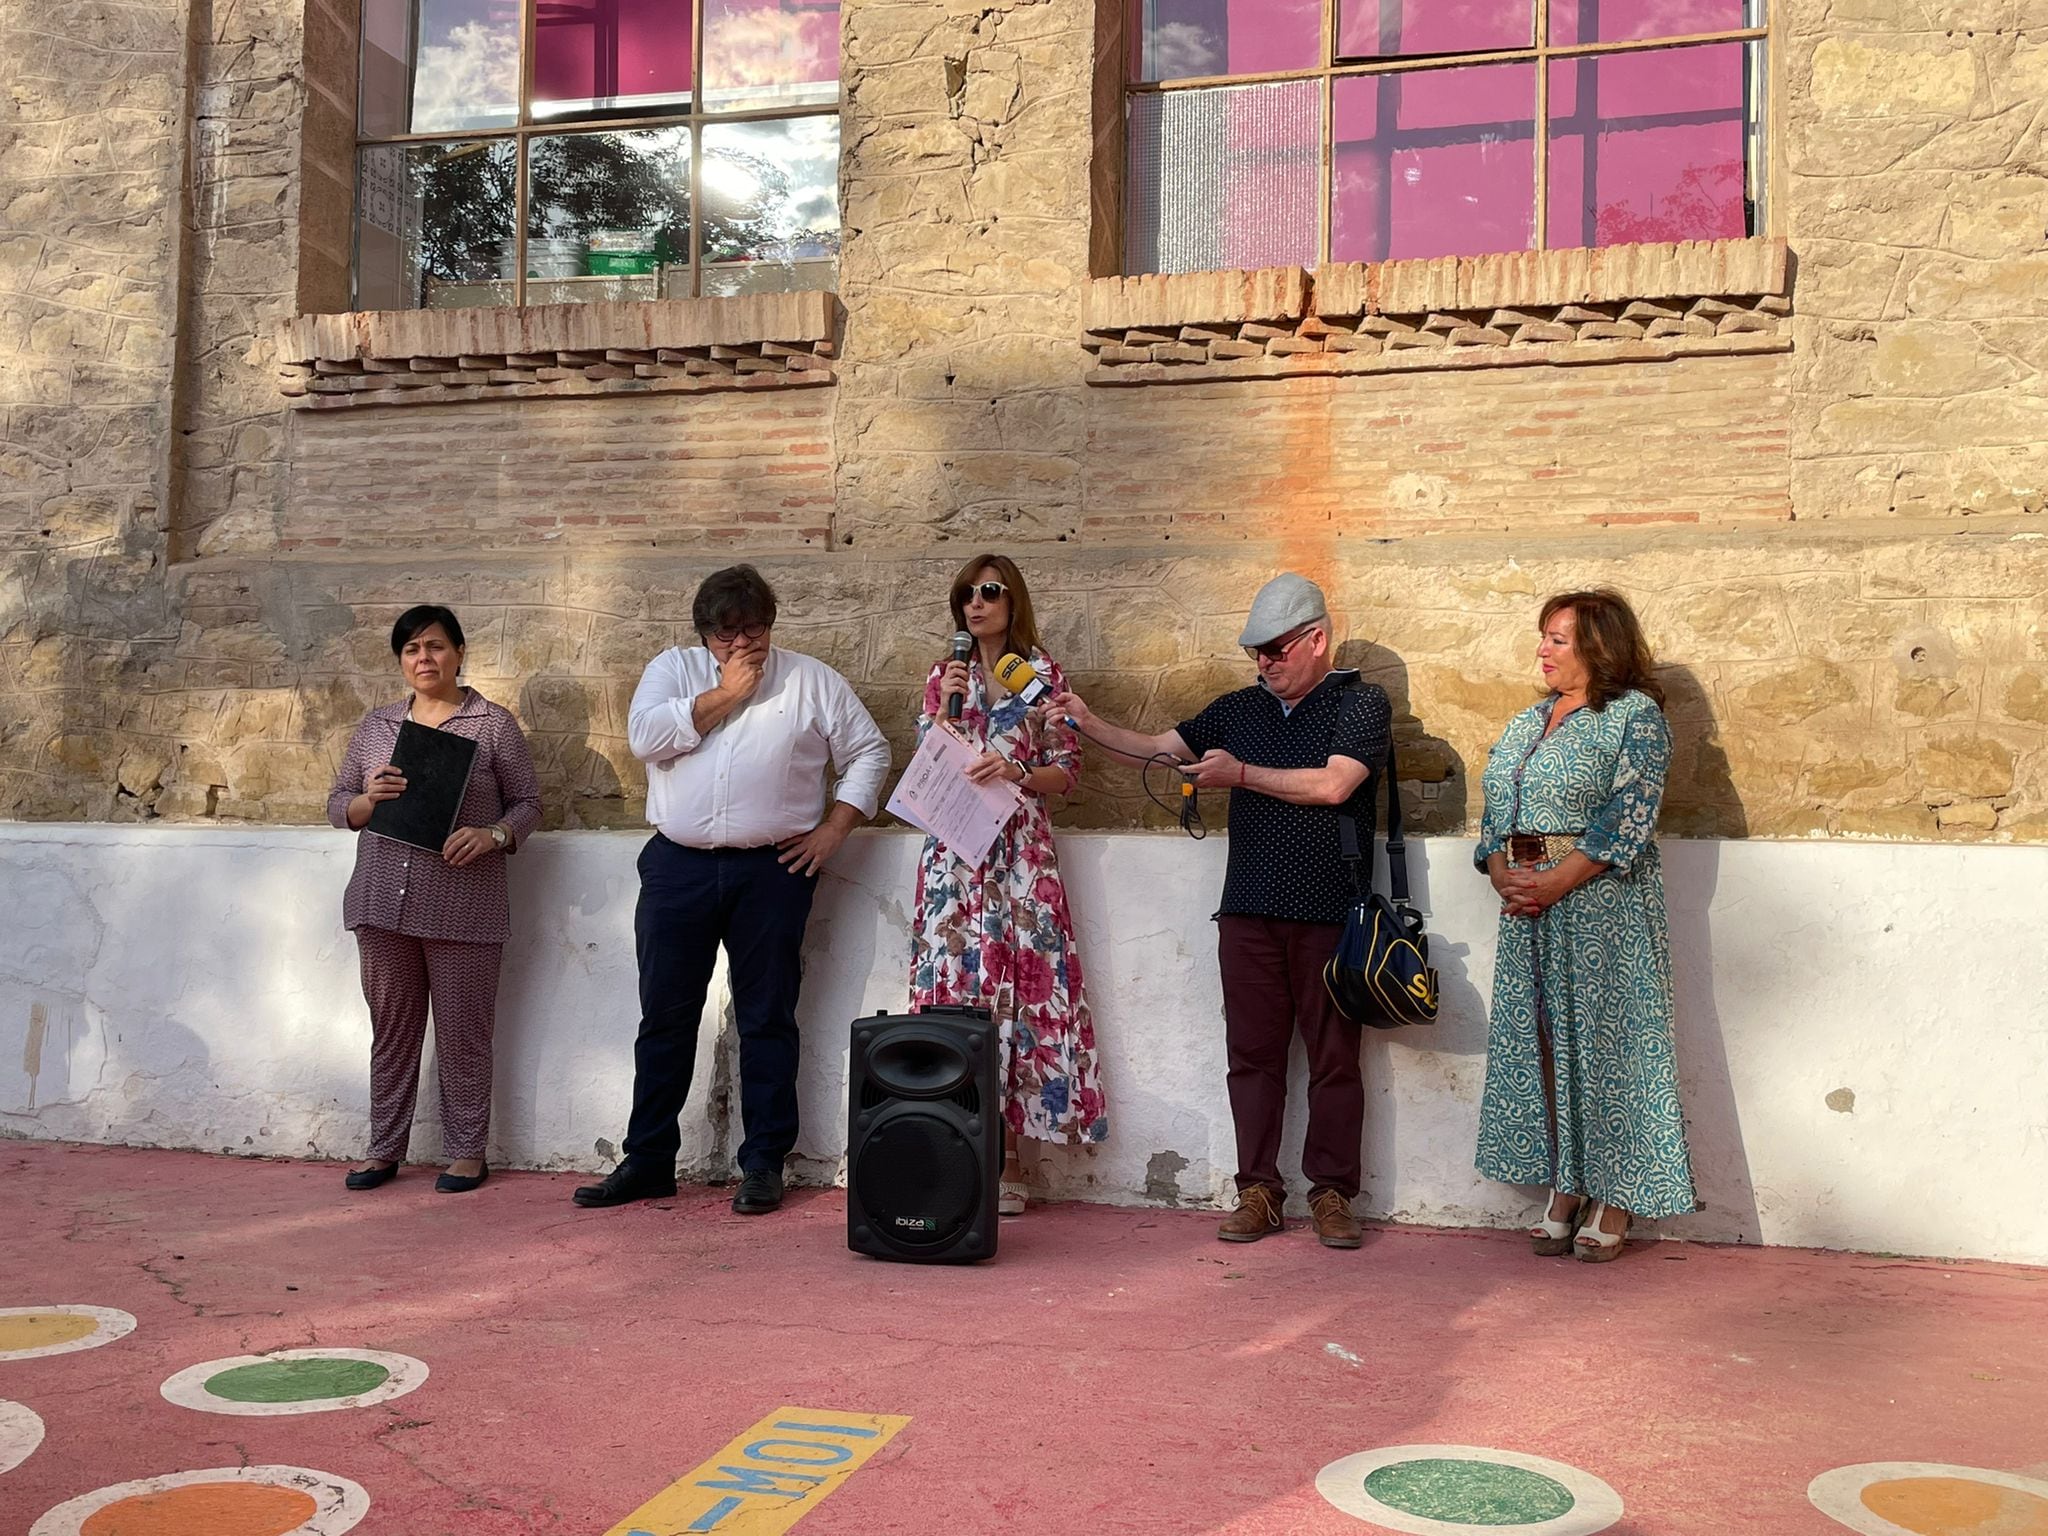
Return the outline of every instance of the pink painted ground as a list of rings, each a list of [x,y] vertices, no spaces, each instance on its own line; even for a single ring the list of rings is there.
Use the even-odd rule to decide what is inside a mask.
[[[1300,1228],[1245,1248],[1215,1241],[1213,1214],[1060,1205],[1006,1223],[1000,1259],[969,1270],[886,1265],[847,1254],[840,1195],[802,1190],[774,1217],[736,1218],[718,1189],[611,1212],[572,1208],[572,1175],[500,1175],[471,1197],[436,1196],[423,1169],[370,1194],[346,1195],[336,1166],[15,1143],[0,1150],[0,1307],[69,1302],[121,1307],[140,1319],[129,1338],[93,1351],[0,1365],[0,1398],[28,1403],[49,1425],[43,1449],[0,1481],[0,1531],[13,1536],[62,1499],[119,1480],[245,1461],[305,1465],[355,1479],[374,1499],[362,1536],[600,1532],[780,1404],[911,1415],[909,1428],[798,1527],[802,1535],[1024,1531],[1316,1536],[1368,1529],[1319,1500],[1312,1479],[1325,1462],[1379,1445],[1445,1441],[1533,1452],[1597,1473],[1623,1495],[1628,1533],[1836,1533],[1803,1496],[1813,1475],[1838,1464],[1898,1458],[2041,1472],[2048,1459],[2048,1271],[1789,1251],[1650,1245],[1607,1267],[1533,1258],[1515,1235],[1383,1228],[1354,1254],[1323,1250]],[[370,1409],[295,1417],[230,1419],[172,1407],[157,1394],[164,1377],[208,1358],[314,1344],[388,1349],[425,1359],[433,1375],[419,1392]]]

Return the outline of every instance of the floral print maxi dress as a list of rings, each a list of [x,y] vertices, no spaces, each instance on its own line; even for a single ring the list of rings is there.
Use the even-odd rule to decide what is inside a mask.
[[[1659,851],[1653,836],[1671,750],[1664,714],[1648,696],[1632,690],[1599,709],[1580,707],[1544,737],[1554,697],[1514,717],[1492,750],[1483,776],[1484,819],[1475,861],[1481,870],[1512,832],[1580,835],[1579,851],[1611,867],[1533,919],[1501,915],[1476,1166],[1488,1178],[1588,1195],[1649,1219],[1682,1213],[1696,1206],[1677,1086],[1667,920]],[[1546,1033],[1554,1067],[1555,1153],[1544,1091],[1543,1038]]]
[[[911,1006],[974,1005],[990,1008],[1001,1030],[1005,1122],[1015,1134],[1052,1142],[1101,1142],[1108,1129],[1091,1017],[1083,993],[1082,973],[1044,795],[1026,791],[1017,814],[997,837],[982,868],[970,868],[928,836],[920,859],[911,958]],[[1079,779],[1079,738],[1069,725],[1033,715],[1014,694],[995,701],[978,656],[969,661],[969,688],[956,729],[972,745],[988,748],[1027,768],[1053,766],[1066,776],[1062,793],[1071,793]],[[935,667],[926,685],[919,738],[943,715],[939,668]],[[1056,693],[1067,686],[1059,667],[1034,649],[1031,664]]]

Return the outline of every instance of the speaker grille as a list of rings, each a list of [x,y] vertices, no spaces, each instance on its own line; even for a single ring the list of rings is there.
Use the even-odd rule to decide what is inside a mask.
[[[872,1079],[865,1079],[861,1084],[858,1107],[861,1112],[872,1111],[893,1101],[892,1094]],[[979,1115],[981,1108],[981,1095],[978,1087],[971,1082],[945,1097],[942,1102],[953,1104],[971,1115]]]
[[[958,1128],[940,1117],[910,1112],[892,1118],[867,1138],[853,1172],[858,1196],[872,1226],[897,1244],[912,1247],[932,1246],[951,1241],[974,1217],[978,1204],[977,1159],[972,1146]]]

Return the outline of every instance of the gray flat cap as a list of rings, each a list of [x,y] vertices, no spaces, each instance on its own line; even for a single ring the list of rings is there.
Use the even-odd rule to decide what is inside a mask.
[[[1321,589],[1303,576],[1289,572],[1273,578],[1260,589],[1253,602],[1238,644],[1246,646],[1262,645],[1278,638],[1293,629],[1327,615],[1327,605]]]

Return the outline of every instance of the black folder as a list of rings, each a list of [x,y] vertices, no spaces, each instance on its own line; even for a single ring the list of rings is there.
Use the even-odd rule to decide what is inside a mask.
[[[439,854],[454,829],[477,753],[477,743],[468,737],[408,720],[401,723],[391,762],[406,776],[407,788],[397,798],[376,802],[364,830]]]

